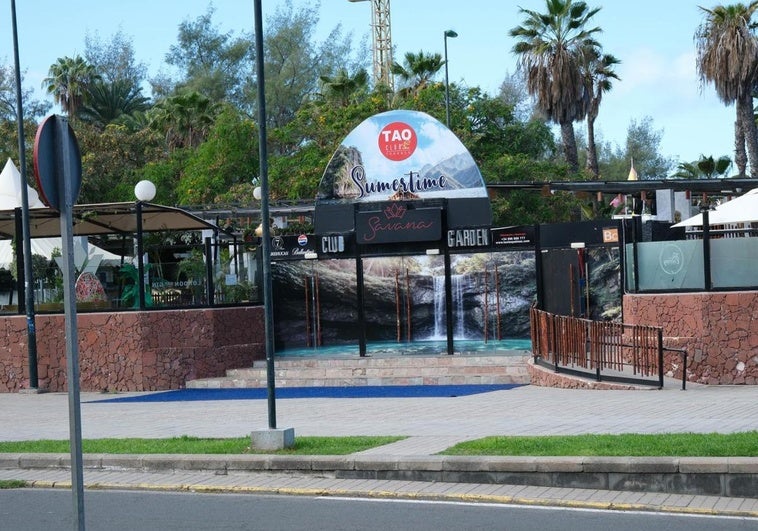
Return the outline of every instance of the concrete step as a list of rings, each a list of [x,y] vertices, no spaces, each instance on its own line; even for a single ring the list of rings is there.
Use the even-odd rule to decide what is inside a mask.
[[[356,386],[401,385],[452,385],[475,384],[527,384],[530,380],[527,364],[528,356],[518,355],[442,355],[432,356],[345,357],[324,359],[312,357],[306,358],[275,358],[275,379],[277,387]],[[265,388],[267,384],[266,360],[255,362],[253,367],[228,370],[225,377],[199,379],[186,382],[186,388]]]

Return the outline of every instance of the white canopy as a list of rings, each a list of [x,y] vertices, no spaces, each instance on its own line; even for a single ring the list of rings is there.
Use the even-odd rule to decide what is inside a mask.
[[[0,210],[11,210],[22,206],[21,174],[9,158],[0,174]],[[79,263],[89,262],[96,267],[101,261],[115,265],[119,263],[121,259],[118,255],[111,253],[91,244],[87,244],[86,241],[79,241],[74,245],[75,261]],[[55,248],[62,250],[62,241],[60,237],[52,237],[50,238],[32,238],[30,242],[32,254],[40,255],[50,259]],[[12,245],[10,240],[1,240],[0,245],[0,267],[9,269],[14,257]],[[45,208],[37,193],[32,187],[27,184],[27,200],[30,208]]]
[[[82,264],[86,262],[97,267],[98,264],[107,265],[118,266],[122,260],[120,256],[100,248],[84,241],[79,237],[75,237],[73,244],[75,265],[80,268]],[[56,248],[59,253],[62,249],[62,241],[60,237],[52,237],[50,238],[34,238],[30,240],[32,254],[41,255],[50,260]],[[0,268],[10,269],[14,256],[14,251],[10,240],[0,240]]]
[[[746,194],[726,202],[720,204],[714,210],[709,212],[709,225],[722,225],[738,223],[745,223],[758,222],[758,188],[746,192]],[[699,226],[703,226],[703,217],[702,213],[673,225],[673,227]]]
[[[9,210],[22,206],[21,174],[9,157],[0,175],[0,210]],[[36,190],[27,184],[27,194],[28,204],[30,208],[40,208],[45,206],[40,199]]]

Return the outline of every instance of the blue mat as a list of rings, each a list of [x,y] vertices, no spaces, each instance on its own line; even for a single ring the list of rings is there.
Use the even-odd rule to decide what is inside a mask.
[[[409,397],[456,397],[502,390],[508,390],[520,386],[520,384],[508,384],[494,385],[424,385],[402,386],[360,386],[338,387],[282,387],[275,390],[276,399],[301,398],[366,398]],[[235,388],[233,389],[187,389],[154,393],[137,396],[119,397],[91,401],[87,403],[151,402],[197,401],[218,400],[246,400],[267,398],[267,388]]]

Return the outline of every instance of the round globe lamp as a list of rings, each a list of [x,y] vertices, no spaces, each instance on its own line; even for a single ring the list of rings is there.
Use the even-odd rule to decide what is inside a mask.
[[[139,201],[148,202],[154,198],[156,194],[156,189],[155,184],[148,180],[142,180],[137,183],[134,190],[135,196]]]

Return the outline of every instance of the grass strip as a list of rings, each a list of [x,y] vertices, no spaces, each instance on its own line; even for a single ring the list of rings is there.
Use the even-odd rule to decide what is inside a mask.
[[[344,455],[395,442],[404,438],[391,436],[373,437],[364,436],[344,437],[296,437],[294,448],[273,452],[256,450],[250,447],[250,437],[228,438],[203,438],[182,436],[168,439],[144,439],[136,438],[114,439],[86,439],[82,441],[82,453],[127,454],[233,454],[256,453],[273,453],[307,455]],[[69,453],[70,449],[69,440],[38,440],[28,441],[0,442],[0,453]]]
[[[20,480],[0,480],[0,490],[5,489],[14,489],[23,488],[27,486],[26,481]]]
[[[727,457],[740,456],[753,457],[758,456],[758,431],[725,434],[715,433],[700,434],[694,433],[660,434],[584,435],[568,436],[516,436],[512,437],[494,436],[458,444],[442,452],[441,455],[487,456],[613,456],[624,457],[633,456],[650,457],[657,456],[700,457]]]

